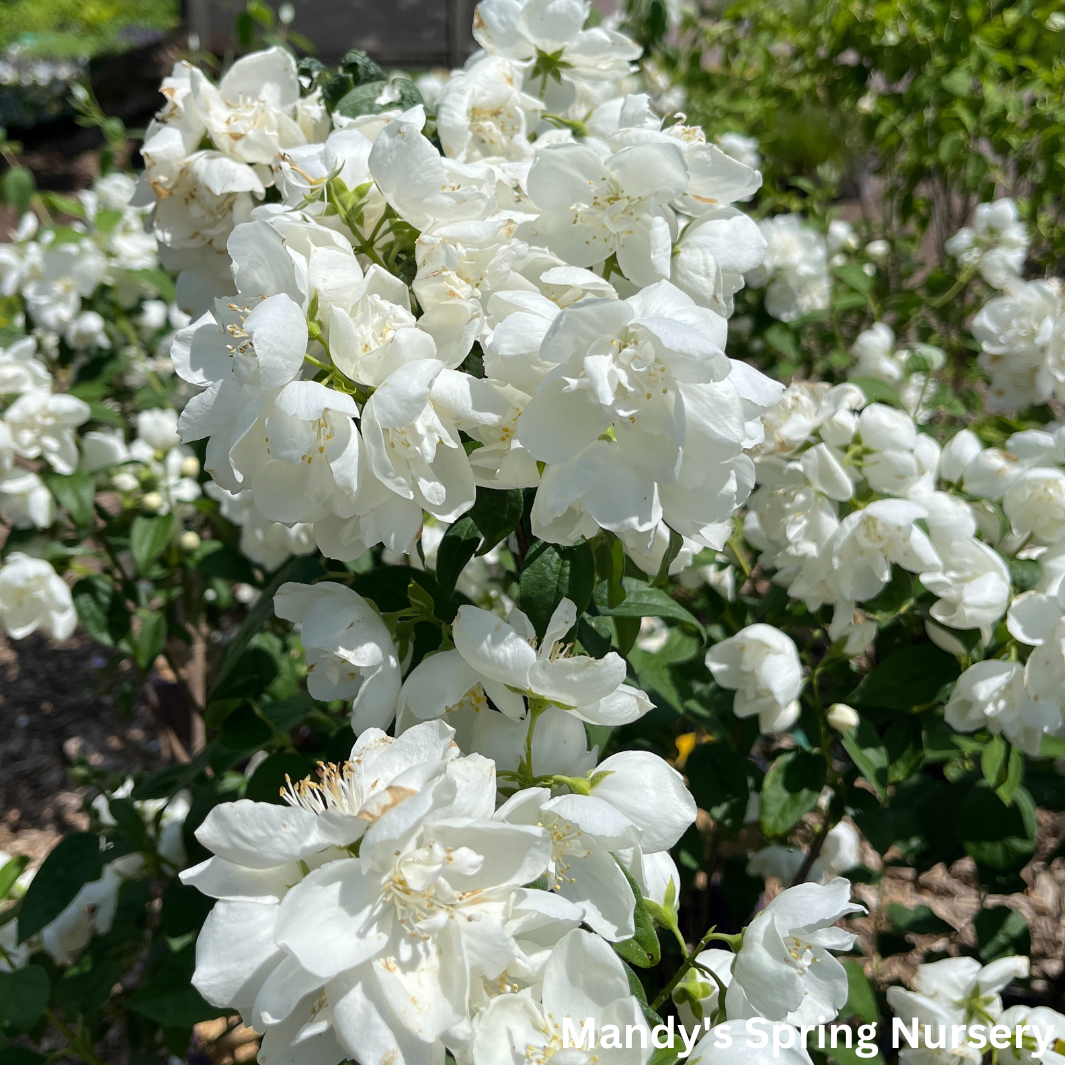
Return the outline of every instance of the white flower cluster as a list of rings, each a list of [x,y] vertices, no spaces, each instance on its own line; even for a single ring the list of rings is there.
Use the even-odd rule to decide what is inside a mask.
[[[850,378],[865,377],[880,381],[895,389],[904,407],[919,424],[925,423],[931,418],[933,393],[932,374],[945,364],[945,353],[938,347],[921,343],[897,347],[895,333],[886,323],[878,322],[859,334],[851,348],[855,361],[848,374]]]
[[[178,287],[190,292],[232,264],[206,314],[179,334],[172,353],[180,376],[199,391],[182,414],[182,439],[207,438],[207,467],[219,486],[269,522],[312,531],[315,544],[329,557],[350,561],[378,542],[400,555],[412,551],[425,514],[449,524],[471,507],[477,488],[537,488],[533,534],[561,545],[610,529],[637,555],[650,555],[670,526],[696,545],[720,547],[754,480],[745,449],[761,440],[760,412],[779,397],[781,387],[723,354],[733,295],[765,250],[758,227],[731,204],[756,191],[761,176],[685,125],[662,126],[645,95],[624,95],[638,47],[615,30],[583,28],[587,4],[485,3],[478,8],[476,33],[485,51],[438,87],[436,126],[443,155],[425,135],[422,106],[350,118],[321,116],[317,91],[303,97],[292,59],[277,49],[242,58],[216,88],[192,67],[180,66],[164,88],[170,102],[149,130],[147,181],[156,194],[154,228],[176,263],[197,267]],[[283,202],[255,204],[272,183]]]
[[[832,284],[829,268],[829,245],[824,236],[797,214],[771,216],[758,224],[766,246],[765,258],[761,265],[747,273],[747,282],[755,288],[765,287],[765,309],[771,316],[785,322],[790,322],[813,311],[826,310],[831,305]],[[850,237],[850,233],[836,229],[833,245],[844,246]]]
[[[210,1002],[239,1010],[245,1021],[263,1033],[263,1060],[431,1063],[448,1051],[457,1061],[470,1064],[543,1060],[564,1047],[565,1025],[643,1029],[643,1046],[612,1054],[608,1038],[595,1045],[605,1061],[648,1061],[650,1027],[612,944],[634,935],[635,890],[674,920],[679,878],[667,851],[696,815],[679,775],[654,754],[623,752],[597,765],[591,751],[579,767],[561,741],[557,721],[531,732],[537,716],[531,709],[523,727],[527,761],[514,773],[479,753],[461,754],[454,729],[439,719],[414,724],[392,739],[374,727],[361,733],[346,764],[321,766],[318,777],[287,785],[282,806],[239,800],[212,809],[196,836],[215,855],[181,876],[217,901],[198,940],[195,985]],[[849,949],[854,937],[833,924],[861,907],[849,902],[850,883],[837,878],[826,886],[807,884],[786,891],[761,912],[745,933],[735,955],[715,950],[703,955],[676,997],[708,1018],[717,1009],[717,988],[701,984],[710,963],[728,986],[727,1018],[762,1016],[792,1025],[836,1016],[847,999],[847,973],[830,952]],[[489,617],[456,626],[457,651],[438,654],[437,674],[460,678],[453,692],[469,683],[472,657],[481,678],[446,719],[488,746],[496,742],[462,717],[489,713],[483,692],[498,690],[504,664],[511,688],[518,677],[534,708],[538,689],[563,688],[570,699],[604,690],[610,665],[541,656],[509,627],[488,631]],[[425,707],[433,694],[414,672],[403,692]],[[479,632],[478,656],[461,649]],[[365,682],[384,692],[381,669]],[[303,633],[323,622],[307,613]],[[290,599],[308,594],[297,587],[282,594]],[[312,604],[328,610],[329,592]]]
[[[973,228],[965,227],[947,242],[946,248],[967,271],[977,271],[987,284],[1002,291],[986,303],[972,321],[972,332],[980,347],[978,363],[990,379],[988,403],[993,410],[1013,410],[1065,397],[1065,309],[1060,278],[1025,281],[1022,276],[1030,239],[1013,200],[1003,199],[977,206]]]
[[[795,383],[766,415],[766,441],[754,450],[758,486],[748,503],[743,532],[777,582],[812,610],[833,606],[829,635],[849,656],[865,652],[877,629],[862,609],[891,582],[894,566],[919,576],[922,586],[937,597],[925,625],[932,640],[951,653],[967,655],[966,633],[988,643],[1003,617],[1023,655],[977,662],[963,674],[947,707],[947,722],[963,732],[989,727],[1034,756],[1044,734],[1061,734],[1065,726],[1062,662],[1065,633],[1062,581],[1065,538],[1065,430],[1051,427],[1014,434],[1002,448],[985,448],[970,430],[962,430],[942,449],[906,412],[877,403],[869,404],[855,386]],[[736,714],[758,714],[763,732],[793,725],[804,678],[792,639],[770,626],[757,623],[710,649],[706,660],[718,684],[736,690]],[[1041,575],[1034,589],[1014,596],[1009,560],[1038,560]],[[861,342],[889,349],[887,331],[873,328]]]

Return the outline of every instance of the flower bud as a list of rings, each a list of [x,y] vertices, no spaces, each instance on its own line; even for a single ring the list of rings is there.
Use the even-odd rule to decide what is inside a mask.
[[[152,491],[145,494],[141,500],[142,506],[148,512],[156,513],[161,510],[164,505],[164,500],[161,494],[156,491]]]
[[[859,714],[850,706],[843,703],[836,703],[831,706],[827,713],[827,721],[831,727],[841,733],[845,733],[855,728],[859,723]]]
[[[200,464],[198,458],[190,455],[183,459],[180,466],[180,473],[182,477],[193,478],[199,474],[200,470]]]
[[[182,533],[179,539],[179,545],[182,550],[188,553],[195,551],[201,545],[201,539],[196,532],[190,530]]]

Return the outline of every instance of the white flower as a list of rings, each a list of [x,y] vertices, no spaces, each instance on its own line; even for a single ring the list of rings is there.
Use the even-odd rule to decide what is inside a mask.
[[[522,72],[519,65],[503,57],[486,56],[465,70],[456,71],[443,88],[436,111],[438,132],[445,154],[461,162],[472,162],[483,158],[524,159],[532,152],[527,135],[535,123],[535,116],[542,106],[538,100],[521,91]]]
[[[689,178],[683,151],[675,143],[655,142],[627,146],[604,160],[591,146],[579,144],[552,144],[537,152],[527,180],[530,199],[541,212],[537,221],[528,223],[519,233],[535,243],[542,243],[572,266],[591,267],[614,255],[623,274],[636,285],[647,286],[670,275],[672,238],[677,223],[668,204],[686,191]]]
[[[728,132],[717,136],[716,141],[717,145],[728,155],[752,169],[759,169],[762,163],[762,159],[759,149],[759,143],[756,138],[733,132]]]
[[[849,998],[846,969],[829,952],[850,950],[856,937],[834,926],[842,917],[865,910],[861,905],[850,902],[850,881],[838,878],[823,886],[806,883],[785,890],[757,914],[745,931],[742,946],[738,953],[726,998],[729,1018],[759,1016],[794,1024],[813,1023],[834,1018]]]
[[[1007,1065],[1030,1065],[1038,1061],[1051,1065],[1060,1065],[1065,1058],[1061,1053],[1061,1042],[1065,1037],[1065,1016],[1045,1006],[1015,1005],[1003,1011],[997,1020],[1013,1032],[1017,1031],[1018,1025],[1024,1024],[1029,1026],[1029,1035],[1022,1036],[1022,1045],[1020,1049],[1012,1042],[1010,1047],[1000,1051],[999,1057]]]
[[[980,204],[976,207],[973,227],[964,227],[948,240],[944,246],[947,253],[958,259],[959,264],[965,267],[976,267],[986,282],[993,287],[1002,289],[1008,281],[1018,279],[1023,269],[1027,255],[1029,243],[1027,228],[1019,219],[1016,203],[1012,199],[1004,198],[993,202]]]
[[[25,337],[0,350],[0,396],[36,391],[50,392],[52,388],[52,377],[44,365],[36,357],[37,341],[32,337]]]
[[[301,523],[291,526],[269,521],[255,507],[251,492],[231,493],[212,481],[204,487],[207,494],[219,502],[223,517],[241,527],[240,550],[253,562],[269,571],[275,570],[293,555],[311,554],[315,549],[312,526]]]
[[[859,716],[853,708],[843,703],[834,703],[827,712],[826,718],[830,726],[838,732],[845,733],[857,727],[860,722]]]
[[[17,469],[6,475],[0,473],[0,518],[18,528],[48,528],[55,521],[55,504],[51,492],[36,473],[26,470]]]
[[[800,709],[798,699],[804,683],[801,663],[794,643],[790,637],[770,625],[758,623],[746,627],[735,635],[714,645],[706,654],[706,664],[718,685],[736,691],[733,708],[738,718],[758,715],[761,732],[785,731],[796,722]]]
[[[970,1024],[973,1015],[996,1022],[1003,1010],[999,993],[1014,978],[1027,976],[1030,962],[1024,957],[1005,957],[982,967],[976,958],[958,957],[918,966],[912,981],[912,991],[899,986],[888,988],[888,1005],[910,1030],[915,1019],[921,1044],[913,1049],[903,1042],[899,1060],[907,1065],[934,1065],[962,1061],[977,1065],[983,1059],[983,1050],[973,1046],[968,1037],[956,1047],[931,1048],[923,1044],[926,1026],[939,1042],[939,1025],[943,1025],[949,1033],[952,1025]]]
[[[81,443],[81,454],[80,467],[88,472],[94,472],[126,463],[130,460],[130,452],[125,442],[123,429],[117,428],[110,430],[91,430],[84,434]]]
[[[563,937],[551,952],[544,967],[542,989],[535,998],[527,992],[498,995],[474,1021],[472,1059],[478,1065],[515,1065],[545,1061],[558,1053],[561,1060],[580,1065],[587,1061],[601,1061],[605,1065],[645,1065],[652,1053],[649,1028],[638,1000],[632,995],[623,964],[613,950],[599,938],[577,928]],[[579,1048],[564,1044],[564,1023],[568,1021],[577,1035],[590,1019],[595,1042]],[[615,1049],[602,1043],[603,1027],[614,1024],[619,1034]],[[626,1047],[626,1036],[631,1042],[631,1049]]]
[[[945,719],[951,727],[961,732],[971,732],[986,728],[995,733],[1002,733],[1015,745],[1032,755],[1037,755],[1043,734],[1061,724],[1061,714],[1052,703],[1042,707],[1028,698],[1025,688],[1025,668],[1021,663],[989,660],[973,664],[960,676],[945,709]]]
[[[181,439],[177,431],[178,415],[173,409],[157,408],[138,412],[137,418],[137,432],[138,438],[148,444],[153,450],[165,452],[180,445]]]
[[[512,610],[509,623],[489,611],[466,605],[460,607],[453,626],[453,640],[466,669],[455,666],[455,693],[468,692],[478,682],[499,709],[515,719],[525,714],[524,694],[552,703],[593,724],[616,725],[631,722],[651,708],[643,693],[623,683],[627,672],[623,658],[611,651],[602,659],[564,653],[561,641],[576,623],[576,608],[570,600],[563,599],[553,614],[538,646],[532,624],[521,611]],[[442,687],[435,698],[451,698]]]
[[[1042,543],[1053,544],[1065,537],[1065,472],[1056,468],[1035,467],[1026,470],[1013,481],[1003,497],[1003,508],[1013,527],[1014,532],[1023,538],[1033,534]]]
[[[602,26],[584,29],[589,6],[584,0],[482,0],[475,10],[473,32],[479,44],[491,55],[500,55],[519,61],[534,60],[526,76],[526,89],[544,99],[552,113],[563,114],[576,104],[587,104],[597,84],[623,78],[629,73],[631,65],[641,54],[641,48],[621,33]]]
[[[56,640],[65,640],[73,633],[77,622],[77,616],[69,588],[47,561],[31,557],[19,552],[11,552],[0,567],[0,625],[12,639],[22,639],[41,628]]]
[[[87,420],[90,415],[89,405],[79,398],[66,394],[52,394],[34,391],[22,394],[5,412],[4,419],[10,431],[14,451],[26,459],[44,457],[57,473],[67,475],[73,473],[78,463],[77,449],[73,429]]]
[[[282,585],[274,597],[275,611],[279,617],[301,625],[301,639],[308,659],[308,690],[315,699],[353,699],[352,725],[357,734],[371,727],[386,727],[393,718],[401,680],[399,659],[388,629],[371,605],[354,591],[333,581],[306,586],[290,582]]]
[[[827,270],[827,249],[823,236],[804,223],[798,214],[775,216],[758,223],[767,245],[764,261],[761,266],[747,275],[748,283],[756,287],[768,286],[765,296],[766,311],[772,316],[786,322],[812,311],[827,308],[831,299],[831,283]]]
[[[580,908],[586,924],[606,939],[618,941],[632,937],[635,931],[633,891],[615,853],[629,850],[638,844],[640,833],[636,825],[607,801],[590,795],[571,794],[552,797],[548,788],[531,788],[514,793],[496,812],[496,818],[503,823],[541,828],[550,839],[551,851],[547,875],[548,888]]]

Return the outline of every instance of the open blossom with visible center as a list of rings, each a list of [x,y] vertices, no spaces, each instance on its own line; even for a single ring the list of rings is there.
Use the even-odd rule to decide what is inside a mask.
[[[186,881],[219,899],[198,941],[195,985],[209,1001],[234,1006],[279,1049],[316,1040],[316,1051],[332,1065],[347,1056],[376,1065],[398,1060],[425,1065],[440,1058],[439,1038],[468,1031],[471,994],[502,976],[513,959],[523,957],[509,922],[528,894],[522,889],[547,867],[551,846],[545,830],[491,820],[495,794],[494,766],[479,756],[455,757],[449,727],[429,721],[393,741],[376,729],[362,735],[345,767],[325,767],[321,783],[304,782],[287,790],[288,808],[244,801],[215,808],[198,831],[198,838],[217,856],[185,874]],[[357,858],[348,848],[358,840]]]
[[[655,142],[624,147],[604,160],[592,146],[568,143],[548,146],[537,152],[527,180],[530,199],[541,213],[537,220],[526,225],[519,234],[534,243],[543,244],[567,262],[578,267],[591,267],[614,255],[623,274],[636,285],[645,286],[669,276],[671,251],[676,222],[670,203],[687,190],[689,178],[683,151],[674,143]]]
[[[592,724],[624,725],[645,714],[651,705],[644,693],[625,684],[626,668],[624,660],[612,651],[601,659],[569,654],[561,641],[576,623],[576,607],[569,599],[563,599],[553,614],[540,642],[527,615],[514,608],[507,622],[494,613],[467,604],[460,607],[453,625],[454,650],[429,656],[412,671],[405,683],[402,703],[419,719],[438,717],[467,699],[488,696],[499,710],[516,721],[526,715],[526,697],[557,706]]]
[[[976,1064],[983,1060],[984,1050],[973,1045],[969,1035],[953,1048],[939,1034],[941,1025],[951,1034],[953,1025],[981,1023],[986,1026],[997,1022],[1003,1011],[1000,993],[1013,979],[1028,976],[1029,959],[1010,955],[982,967],[978,959],[967,957],[950,958],[918,966],[911,982],[912,990],[897,986],[887,989],[888,1005],[910,1031],[916,1020],[919,1039],[919,1047],[911,1048],[904,1041],[900,1050],[900,1061],[908,1065],[935,1065],[961,1061]],[[937,1041],[948,1045],[937,1048],[925,1045],[928,1033]]]
[[[482,0],[475,9],[473,33],[479,44],[489,53],[520,61],[527,67],[526,90],[543,99],[554,114],[562,114],[590,102],[599,86],[625,77],[641,53],[640,47],[622,33],[600,26],[584,29],[591,6],[587,0]]]
[[[616,532],[638,549],[649,550],[660,520],[705,546],[721,547],[728,518],[753,485],[753,466],[741,449],[761,440],[760,410],[780,396],[780,388],[757,372],[724,357],[725,321],[663,280],[627,300],[585,299],[561,312],[540,345],[540,360],[555,364],[524,410],[518,425],[518,440],[535,459],[548,463],[533,511],[534,533],[554,542],[569,543],[602,527]]]
[[[49,562],[17,552],[11,552],[0,566],[0,625],[12,639],[22,639],[41,628],[56,640],[66,640],[76,627],[77,617],[70,590]]]
[[[496,996],[474,1022],[472,1052],[476,1065],[538,1065],[557,1055],[570,1065],[646,1065],[652,1054],[650,1029],[638,1000],[632,995],[625,968],[615,952],[603,940],[579,928],[565,935],[553,949],[544,967],[541,994],[522,993]],[[574,1048],[572,1040],[590,1020],[594,1039]],[[604,1026],[616,1025],[619,1037],[613,1049],[602,1041]],[[566,1041],[563,1024],[568,1021],[574,1030]]]
[[[794,643],[791,638],[771,625],[756,623],[743,629],[735,635],[714,645],[706,654],[706,664],[718,685],[737,691],[732,708],[739,718],[758,715],[760,731],[765,732],[782,731],[791,727],[798,718],[800,708],[798,698],[804,683],[801,663]]]
[[[350,588],[330,581],[312,585],[284,583],[275,595],[274,606],[278,616],[301,625],[301,638],[308,660],[308,692],[319,700],[352,699],[352,725],[357,734],[370,727],[385,727],[392,721],[400,685],[400,666],[398,656],[387,627],[370,604]]]
[[[730,1018],[757,1016],[799,1024],[834,1018],[849,998],[847,972],[831,952],[850,950],[856,936],[834,926],[838,920],[852,913],[864,912],[864,906],[850,902],[850,881],[838,877],[826,885],[802,884],[780,894],[756,915],[744,933],[743,944],[737,956],[726,998]]]

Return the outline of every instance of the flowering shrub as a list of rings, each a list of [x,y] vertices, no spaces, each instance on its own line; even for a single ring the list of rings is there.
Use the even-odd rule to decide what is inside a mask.
[[[1064,752],[1062,551],[1065,535],[1065,437],[1055,421],[1064,317],[1055,280],[1024,280],[1030,231],[1013,199],[989,202],[947,244],[954,280],[900,282],[893,243],[827,215],[814,192],[808,217],[761,189],[757,144],[734,132],[709,142],[624,29],[589,21],[587,4],[481,0],[473,26],[482,51],[451,77],[407,78],[351,52],[334,72],[277,45],[241,57],[217,81],[185,61],[163,82],[164,105],[144,135],[142,177],[111,173],[76,200],[36,199],[2,258],[7,342],[0,360],[0,511],[8,528],[0,574],[0,624],[16,640],[37,629],[64,640],[78,621],[134,683],[164,666],[180,683],[190,728],[166,770],[124,781],[95,776],[90,831],[66,837],[32,877],[18,857],[0,867],[0,983],[5,1065],[28,1065],[45,1045],[98,1065],[97,1043],[117,1024],[140,1061],[185,1053],[197,1022],[237,1014],[261,1036],[261,1062],[542,1062],[557,1052],[598,1060],[567,1041],[590,1022],[610,1061],[749,1060],[726,1027],[763,1018],[796,1063],[877,1055],[867,1031],[887,1005],[903,1023],[932,1021],[902,1054],[921,1060],[938,1049],[933,1024],[1028,1023],[1041,1035],[1013,1056],[1044,1054],[1065,1019],[1046,1006],[1005,1006],[999,992],[1030,977],[1028,926],[1014,909],[984,908],[960,956],[925,962],[905,990],[875,980],[879,959],[914,949],[906,936],[951,930],[933,914],[879,904],[885,864],[928,868],[967,857],[982,893],[1014,893],[1036,848],[1036,808],[1065,809],[1054,757]],[[808,1042],[809,1030],[838,1019],[848,1046]],[[872,926],[869,970],[846,955]],[[968,1031],[954,1056],[981,1058],[977,1032]]]

